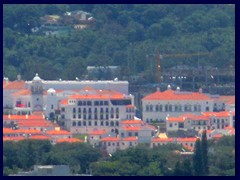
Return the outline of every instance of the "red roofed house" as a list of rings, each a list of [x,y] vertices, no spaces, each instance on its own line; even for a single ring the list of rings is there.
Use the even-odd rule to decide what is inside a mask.
[[[143,119],[145,122],[160,121],[165,121],[167,116],[177,117],[183,114],[188,113],[201,114],[201,112],[210,111],[214,110],[213,109],[213,99],[204,94],[200,91],[201,92],[181,92],[178,88],[175,92],[173,89],[172,91],[170,85],[167,90],[161,93],[158,89],[155,93],[150,94],[146,96],[142,99]]]

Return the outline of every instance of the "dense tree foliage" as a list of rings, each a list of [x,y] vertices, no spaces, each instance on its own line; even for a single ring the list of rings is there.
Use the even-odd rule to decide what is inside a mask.
[[[142,73],[147,76],[155,67],[149,66],[154,59],[151,55],[147,60],[146,56],[159,52],[163,54],[188,54],[202,52],[208,52],[209,56],[190,56],[187,58],[169,57],[162,60],[162,67],[166,68],[180,64],[196,66],[199,59],[200,65],[206,64],[219,67],[225,67],[230,65],[234,65],[235,57],[235,6],[226,4],[216,5],[207,4],[201,5],[180,4],[178,5],[156,4],[152,5],[132,4],[106,4],[102,5],[96,4],[60,5],[43,5],[32,4],[26,5],[16,4],[3,5],[3,74],[11,79],[16,79],[16,75],[20,73],[24,79],[32,79],[36,71],[45,79],[75,79],[76,76],[80,78],[86,73],[86,66],[91,65],[120,65],[123,69],[122,74],[125,75]],[[54,37],[41,36],[31,33],[31,28],[41,26],[40,17],[49,14],[56,14],[60,15],[67,11],[73,10],[83,10],[91,13],[96,18],[96,22],[94,26],[78,32],[72,32],[66,36]]]
[[[50,165],[59,165],[64,164],[69,165],[73,173],[92,173],[93,175],[106,176],[130,176],[134,175],[143,176],[181,176],[204,175],[218,175],[231,176],[235,175],[235,136],[223,137],[217,142],[212,140],[208,141],[209,174],[208,174],[196,164],[196,155],[181,155],[175,151],[181,151],[182,149],[181,145],[169,144],[150,149],[148,145],[142,144],[125,150],[119,151],[111,155],[109,155],[104,152],[100,153],[98,149],[93,148],[89,145],[84,143],[72,143],[74,144],[63,143],[52,145],[49,141],[35,140],[26,140],[18,142],[11,142],[7,141],[3,143],[3,174],[5,175],[17,173],[19,171],[27,171],[31,169],[33,164]],[[202,162],[202,155],[199,151],[198,156],[199,162]],[[201,148],[201,143],[198,139],[197,146]],[[200,172],[195,172],[197,168]],[[201,163],[201,167],[204,165]]]

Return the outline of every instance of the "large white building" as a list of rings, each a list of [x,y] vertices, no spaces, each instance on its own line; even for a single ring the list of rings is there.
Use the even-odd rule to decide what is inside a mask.
[[[161,92],[158,90],[154,93],[148,95],[143,98],[142,100],[143,120],[146,122],[161,121],[165,121],[167,116],[172,116],[176,117],[183,114],[188,113],[201,114],[201,112],[212,112],[213,110],[213,99],[206,95],[201,92],[183,92],[178,88],[176,91],[172,90],[170,86],[169,86],[167,91]]]
[[[60,102],[60,113],[61,115],[60,120],[62,124],[65,128],[73,133],[87,133],[97,129],[105,129],[113,131],[118,131],[119,124],[122,120],[129,119],[133,119],[135,114],[135,109],[133,104],[134,100],[132,95],[126,95],[117,91],[111,90],[94,89],[90,87],[87,87],[81,90],[80,90],[78,94],[72,95],[65,99]]]

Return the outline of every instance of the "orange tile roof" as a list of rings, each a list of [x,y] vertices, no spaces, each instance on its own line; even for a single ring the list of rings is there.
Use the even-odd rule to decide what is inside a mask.
[[[223,101],[227,104],[235,104],[235,96],[220,96],[219,99],[221,101]]]
[[[12,96],[30,96],[31,95],[31,91],[28,89],[24,89],[20,90],[12,94]]]
[[[166,120],[170,122],[184,122],[184,117],[167,117]]]
[[[15,80],[17,81],[11,81],[13,82],[9,81],[9,82],[5,84],[3,88],[8,90],[15,89],[24,89],[25,83],[24,81],[19,81]]]
[[[3,134],[42,134],[42,132],[38,130],[28,130],[20,129],[14,130],[10,128],[3,128]]]
[[[203,115],[205,116],[212,117],[210,116],[221,117],[229,117],[230,116],[230,112],[228,111],[222,111],[220,112],[203,112]]]
[[[123,127],[125,131],[139,131],[140,129],[140,127],[138,126],[126,126],[124,127]]]
[[[211,134],[213,130],[206,130],[206,134]],[[201,134],[205,131],[202,129],[200,131],[199,129],[199,134]]]
[[[100,139],[101,142],[105,142],[114,141],[119,141],[119,138],[115,137],[107,137]]]
[[[30,137],[29,138],[29,139],[42,140],[50,140],[50,137],[42,135],[35,135]]]
[[[27,115],[29,116],[23,115],[3,115],[3,120],[25,120],[23,119],[30,120],[41,120],[46,118],[41,115]]]
[[[51,131],[47,131],[46,134],[51,135],[71,135],[71,132],[64,130],[58,130],[60,131],[53,130],[49,130]]]
[[[106,133],[108,132],[104,129],[105,130],[96,130],[89,133],[91,135],[101,135]]]
[[[127,108],[134,108],[135,106],[131,104],[130,105],[126,105]]]
[[[228,130],[234,130],[236,129],[231,126],[228,126],[223,129]]]
[[[221,134],[216,134],[211,137],[217,139],[222,138],[223,135]]]
[[[195,137],[191,137],[193,138],[177,138],[177,142],[196,142],[197,138]]]
[[[62,105],[68,105],[68,99],[63,99],[65,100],[61,100],[60,103]]]
[[[75,138],[61,138],[57,140],[57,143],[61,143],[65,142],[70,143],[81,143],[85,141]]]
[[[211,100],[211,98],[204,94],[196,92],[179,92],[171,90],[167,90],[163,92],[157,91],[154,93],[148,95],[143,98],[142,100]]]
[[[3,141],[18,141],[26,139],[22,136],[17,136],[15,137],[3,137]]]
[[[174,138],[154,138],[150,141],[153,142],[174,142]]]
[[[187,118],[187,120],[203,120],[208,121],[209,119],[209,118],[203,115],[194,115],[192,116]]]
[[[137,141],[139,139],[136,137],[125,137],[127,138],[123,138],[122,141]]]
[[[144,124],[144,121],[140,120],[124,120],[119,123],[126,125],[127,124]]]

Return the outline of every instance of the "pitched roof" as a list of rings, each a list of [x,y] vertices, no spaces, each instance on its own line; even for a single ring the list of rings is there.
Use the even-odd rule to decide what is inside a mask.
[[[25,120],[23,119],[30,120],[42,120],[46,118],[42,115],[3,115],[3,120]]]
[[[13,137],[3,137],[3,141],[18,141],[26,139],[22,136],[15,136]]]
[[[229,117],[230,116],[230,112],[228,111],[221,111],[219,112],[205,112],[201,113],[205,116],[212,117],[214,116],[217,117]]]
[[[46,134],[49,135],[71,135],[71,132],[64,130],[57,130],[59,131],[55,130],[49,130],[51,131],[47,131]]]
[[[184,117],[180,117],[182,116],[178,117],[168,117],[165,119],[169,122],[184,122]]]
[[[85,141],[75,138],[61,138],[57,140],[57,143],[61,143],[65,142],[70,143],[81,143]]]
[[[137,141],[138,139],[139,138],[132,136],[134,137],[127,137],[122,139],[122,141]]]
[[[144,124],[144,121],[140,120],[124,120],[119,123],[126,125],[135,124]]]
[[[35,136],[30,136],[29,139],[40,140],[50,140],[50,137],[43,135],[33,135]]]
[[[126,131],[139,131],[141,128],[142,127],[136,126],[125,126],[122,128]]]
[[[11,90],[12,89],[24,89],[25,83],[25,81],[21,81],[15,80],[17,81],[8,81],[8,83],[5,82],[3,85],[3,89]]]
[[[235,104],[235,96],[220,96],[219,99],[221,101],[223,101],[227,104]]]
[[[23,89],[21,90],[20,90],[16,92],[11,94],[13,96],[27,96],[31,95],[31,91],[28,89]]]
[[[177,142],[196,142],[197,138],[196,137],[193,137],[189,138],[177,138]]]
[[[42,132],[38,130],[28,130],[20,129],[14,130],[11,128],[3,128],[3,134],[42,134]]]
[[[104,130],[96,130],[89,133],[91,135],[101,135],[106,133],[107,132],[104,128]]]
[[[142,100],[211,100],[211,98],[204,94],[197,92],[180,92],[171,90],[167,90],[163,92],[157,91],[154,93],[148,95],[143,98]]]

